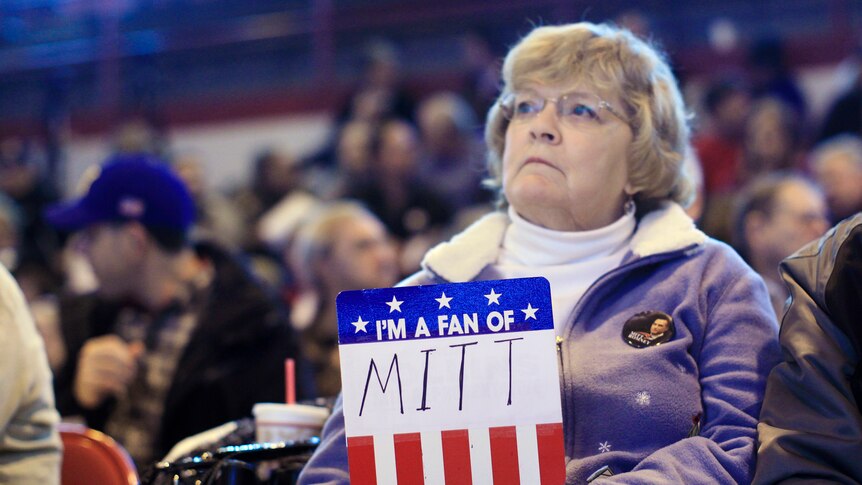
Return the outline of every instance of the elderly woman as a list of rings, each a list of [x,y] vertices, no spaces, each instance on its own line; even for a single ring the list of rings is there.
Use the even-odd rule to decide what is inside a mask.
[[[756,426],[768,372],[778,360],[777,327],[763,282],[731,249],[699,232],[679,204],[690,198],[691,184],[681,167],[688,145],[689,130],[680,93],[669,67],[652,47],[627,32],[606,25],[580,24],[537,28],[511,50],[503,66],[504,87],[498,101],[489,113],[486,133],[491,171],[505,210],[492,213],[426,255],[421,272],[403,283],[407,285],[535,276],[550,280],[559,352],[567,483],[585,483],[592,474],[606,467],[601,483],[731,483],[751,481],[754,464]],[[339,407],[325,427],[322,444],[305,471],[300,483],[348,483],[343,418]],[[669,320],[668,339],[643,339],[645,313]]]

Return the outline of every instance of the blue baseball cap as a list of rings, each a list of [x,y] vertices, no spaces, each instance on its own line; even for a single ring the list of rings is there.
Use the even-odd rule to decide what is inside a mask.
[[[118,155],[106,161],[98,177],[94,180],[86,194],[79,199],[49,207],[45,212],[45,218],[52,226],[65,231],[77,231],[96,223],[111,222],[136,221],[149,228],[187,232],[195,220],[195,208],[193,200],[183,181],[166,166],[165,162],[155,156],[137,154],[133,155]]]

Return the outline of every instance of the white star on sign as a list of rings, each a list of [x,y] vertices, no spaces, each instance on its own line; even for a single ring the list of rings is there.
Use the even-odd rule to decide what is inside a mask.
[[[362,316],[359,316],[357,321],[353,322],[350,323],[355,326],[355,333],[359,333],[360,329],[363,332],[367,333],[366,325],[370,322],[368,321],[363,321],[361,317]]]
[[[607,441],[605,442],[600,443],[599,450],[602,454],[603,453],[611,451],[611,449],[612,445],[610,445]]]
[[[488,305],[492,304],[490,303],[495,303],[499,305],[499,297],[503,294],[497,294],[493,288],[489,294],[484,295],[488,300]]]
[[[528,307],[525,309],[520,310],[525,313],[525,320],[527,320],[531,318],[535,320],[536,320],[535,312],[538,311],[538,308],[532,308],[531,304],[529,303],[528,302]]]
[[[447,297],[443,291],[440,298],[436,298],[435,300],[439,303],[439,308],[437,309],[441,309],[444,307],[452,309],[451,308],[449,304],[449,303],[452,299],[452,297]]]
[[[403,302],[396,299],[397,298],[393,295],[392,301],[386,303],[390,308],[389,314],[395,311],[401,312],[401,308],[400,307]]]

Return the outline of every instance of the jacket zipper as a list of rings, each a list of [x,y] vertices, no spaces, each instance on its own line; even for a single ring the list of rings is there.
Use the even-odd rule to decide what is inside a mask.
[[[611,280],[632,270],[674,258],[681,255],[686,255],[701,245],[694,245],[665,253],[656,254],[632,260],[606,273],[588,287],[578,303],[573,309],[567,320],[573,324],[562,332],[566,336],[558,336],[556,340],[561,386],[563,422],[565,441],[565,450],[566,456],[570,456],[571,452],[574,448],[573,434],[565,432],[569,422],[574,422],[574,415],[570,410],[568,382],[564,377],[566,368],[563,354],[562,345],[567,338],[571,338],[571,333],[578,318],[587,306],[587,302],[592,299],[597,292]]]
[[[564,341],[563,337],[559,336],[556,336],[555,342],[558,360],[558,372],[560,376],[562,376],[563,364],[562,345]]]

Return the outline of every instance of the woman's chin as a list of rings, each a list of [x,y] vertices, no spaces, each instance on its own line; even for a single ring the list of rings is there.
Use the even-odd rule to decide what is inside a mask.
[[[535,181],[528,183],[517,183],[506,189],[506,195],[507,199],[515,208],[528,206],[549,207],[553,207],[561,205],[561,199],[557,194],[559,190],[554,184],[546,183],[536,183],[540,181]]]

